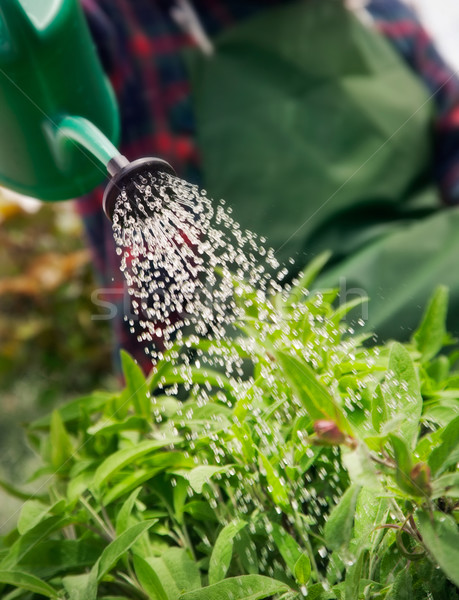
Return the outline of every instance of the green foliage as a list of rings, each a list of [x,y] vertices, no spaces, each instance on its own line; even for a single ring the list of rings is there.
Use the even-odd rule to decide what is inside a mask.
[[[351,485],[342,496],[338,504],[334,507],[329,516],[324,528],[324,536],[328,547],[333,550],[338,550],[344,545],[348,546],[352,535],[355,511],[357,500],[361,487],[357,485]]]
[[[64,600],[126,599],[151,600],[377,600],[421,600],[425,598],[458,600],[459,496],[459,373],[454,371],[454,356],[438,355],[444,340],[445,290],[437,291],[412,342],[370,348],[340,320],[347,311],[333,304],[337,292],[330,290],[311,295],[299,284],[270,298],[243,284],[235,300],[246,310],[246,318],[237,323],[240,332],[229,340],[211,341],[191,337],[184,347],[174,347],[146,380],[129,355],[121,356],[127,388],[114,394],[100,393],[74,401],[28,426],[30,441],[42,457],[48,479],[39,496],[26,501],[16,528],[3,538],[0,547],[0,596],[6,599],[37,600],[42,596]],[[322,259],[304,277],[308,282]]]
[[[421,353],[423,359],[431,359],[438,354],[447,339],[446,322],[448,303],[448,297],[449,293],[446,287],[440,286],[436,291],[432,297],[427,308],[424,318],[416,333],[414,334],[413,339],[418,349]]]
[[[99,386],[118,386],[111,372],[111,335],[108,321],[94,321],[93,316],[98,310],[92,299],[93,290],[100,285],[95,282],[89,252],[85,246],[81,223],[71,203],[44,203],[31,213],[4,199],[0,189],[0,392],[2,412],[0,423],[0,449],[2,456],[0,473],[0,533],[6,532],[8,517],[21,504],[3,493],[3,489],[24,480],[36,467],[35,456],[25,442],[22,424],[50,411],[55,405]]]
[[[419,531],[426,547],[445,574],[459,587],[459,572],[458,568],[459,560],[459,534],[456,521],[449,515],[437,511],[430,513],[424,510],[419,510],[417,516]]]
[[[210,585],[216,583],[224,578],[230,565],[233,549],[233,539],[238,533],[242,529],[247,525],[247,522],[239,520],[225,526],[218,536],[210,558],[208,576]]]

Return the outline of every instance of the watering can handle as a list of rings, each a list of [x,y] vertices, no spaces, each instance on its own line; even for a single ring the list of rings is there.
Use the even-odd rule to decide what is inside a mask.
[[[0,34],[4,29],[14,44],[17,34],[28,35],[32,34],[36,36],[37,30],[35,24],[31,21],[30,17],[23,6],[20,0],[2,0],[0,8],[0,19],[3,23],[0,23]],[[5,44],[0,44],[0,48]]]
[[[118,140],[119,120],[115,97],[105,77],[94,47],[79,0],[0,0],[0,183],[25,194],[52,201],[76,197],[88,192],[101,182],[106,174],[104,169],[120,161],[120,156],[113,144]]]

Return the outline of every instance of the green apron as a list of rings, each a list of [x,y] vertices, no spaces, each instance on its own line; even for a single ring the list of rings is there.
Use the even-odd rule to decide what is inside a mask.
[[[439,198],[432,177],[432,107],[425,88],[383,37],[361,24],[338,0],[303,0],[273,8],[228,30],[215,41],[215,53],[212,57],[194,56],[191,65],[192,88],[205,185],[211,197],[227,199],[241,225],[264,236],[282,264],[292,257],[297,271],[322,250],[332,249],[334,259],[328,271],[318,281],[319,286],[345,286],[342,301],[350,300],[352,293],[365,293],[371,298],[367,326],[384,336],[400,337],[417,323],[420,313],[435,285],[442,281],[452,288],[454,300],[459,302],[459,287],[453,266],[459,249],[454,230],[459,218],[458,210],[439,212]]]

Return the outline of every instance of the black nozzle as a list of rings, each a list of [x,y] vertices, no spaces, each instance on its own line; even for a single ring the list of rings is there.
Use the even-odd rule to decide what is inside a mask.
[[[113,222],[113,215],[115,208],[116,202],[121,192],[125,190],[128,197],[134,198],[137,191],[136,181],[140,175],[148,179],[148,176],[163,173],[173,175],[177,175],[171,165],[162,159],[151,157],[143,158],[130,162],[123,156],[119,155],[108,162],[107,169],[111,177],[106,187],[103,198],[103,208],[106,215]]]

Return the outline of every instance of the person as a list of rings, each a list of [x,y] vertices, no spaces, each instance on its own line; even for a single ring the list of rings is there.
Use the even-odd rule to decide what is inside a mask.
[[[450,284],[453,306],[459,304],[459,288],[454,276],[459,196],[459,81],[440,56],[413,11],[399,0],[374,0],[344,3],[340,0],[283,1],[279,0],[178,0],[177,4],[164,0],[81,0],[101,59],[120,103],[122,136],[121,151],[131,160],[144,156],[158,156],[170,162],[182,178],[206,187],[211,197],[226,199],[234,208],[235,220],[267,238],[282,263],[292,257],[291,277],[321,250],[332,249],[333,257],[317,286],[339,285],[343,300],[353,290],[371,297],[368,326],[382,337],[405,337],[413,329],[435,284]],[[108,220],[102,212],[102,188],[76,201],[93,250],[95,265],[111,299],[124,303],[123,282]],[[119,342],[148,370],[152,365],[126,324],[121,305],[114,325]]]

